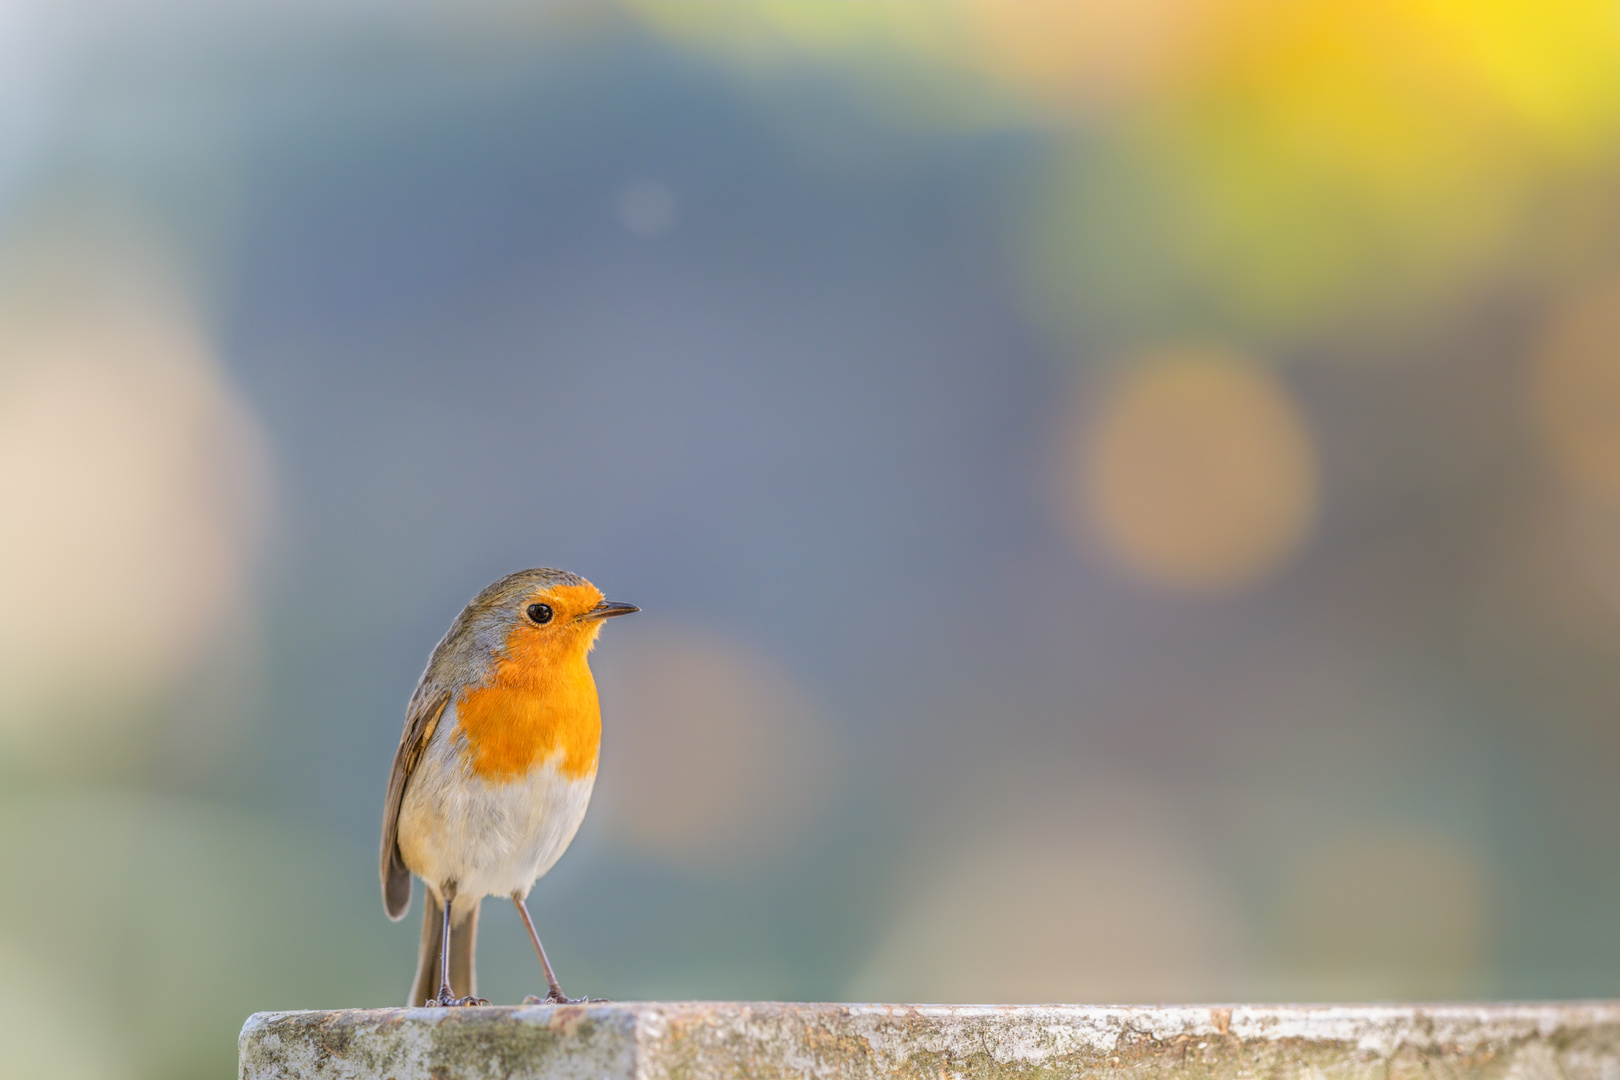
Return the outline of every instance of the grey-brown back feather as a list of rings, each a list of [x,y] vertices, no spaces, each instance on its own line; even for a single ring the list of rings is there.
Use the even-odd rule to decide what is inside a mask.
[[[420,1006],[439,993],[441,977],[439,946],[442,933],[443,910],[432,890],[425,890],[424,917],[418,964],[408,1005],[412,1007]],[[457,997],[476,997],[475,957],[477,929],[481,900],[476,900],[464,919],[451,927],[450,973],[452,993]],[[463,899],[455,903],[458,913],[468,901]]]

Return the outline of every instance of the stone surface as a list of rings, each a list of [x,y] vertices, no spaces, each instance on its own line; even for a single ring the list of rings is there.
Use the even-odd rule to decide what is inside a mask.
[[[1097,1008],[1073,1006],[932,1006],[695,1002],[264,1013],[249,1018],[239,1039],[241,1080],[513,1080],[545,1077],[572,1080],[769,1080],[786,1077],[909,1080],[1087,1077],[1116,1080],[1620,1080],[1620,1002],[1397,1006],[1270,1006]]]

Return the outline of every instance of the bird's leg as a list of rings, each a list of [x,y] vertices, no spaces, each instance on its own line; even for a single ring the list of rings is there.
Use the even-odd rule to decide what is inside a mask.
[[[452,925],[452,909],[456,889],[455,882],[449,882],[443,888],[443,911],[440,958],[441,962],[441,984],[436,1003],[444,1007],[454,1003],[454,997],[450,982],[450,960]]]
[[[452,881],[444,884],[441,888],[443,896],[443,921],[441,941],[441,984],[438,996],[427,1000],[424,1004],[430,1007],[489,1005],[487,1000],[474,997],[458,998],[454,996],[450,978],[450,960],[452,927],[451,913],[456,890],[456,883]]]
[[[574,999],[566,996],[555,976],[527,909],[522,892],[513,892],[512,897],[539,957],[539,960],[548,983],[548,993],[543,999],[533,995],[526,996],[523,1004],[575,1004],[584,1003],[591,999],[583,998]]]

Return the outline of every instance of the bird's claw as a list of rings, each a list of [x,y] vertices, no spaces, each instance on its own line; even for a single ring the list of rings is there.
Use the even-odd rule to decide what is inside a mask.
[[[543,997],[531,994],[526,996],[522,1001],[523,1005],[568,1004],[606,1003],[608,999],[583,997],[577,998],[569,998],[559,990],[553,990]]]
[[[457,998],[447,993],[443,993],[438,996],[427,999],[424,1003],[424,1007],[453,1007],[487,1006],[491,1003],[486,999],[471,996],[462,998]]]

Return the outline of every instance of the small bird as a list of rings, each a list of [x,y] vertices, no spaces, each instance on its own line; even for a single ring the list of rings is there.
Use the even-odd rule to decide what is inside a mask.
[[[606,619],[639,611],[635,605],[608,601],[591,582],[563,570],[540,568],[512,573],[484,589],[464,608],[433,651],[409,704],[387,791],[381,845],[380,870],[385,911],[396,922],[409,910],[412,872],[424,880],[427,895],[417,971],[408,1004],[436,1006],[489,1004],[476,996],[474,955],[479,907],[484,896],[508,895],[518,907],[549,986],[544,1001],[573,1004],[556,979],[526,906],[528,891],[567,848],[584,817],[597,770],[601,725],[599,698],[586,657]]]

